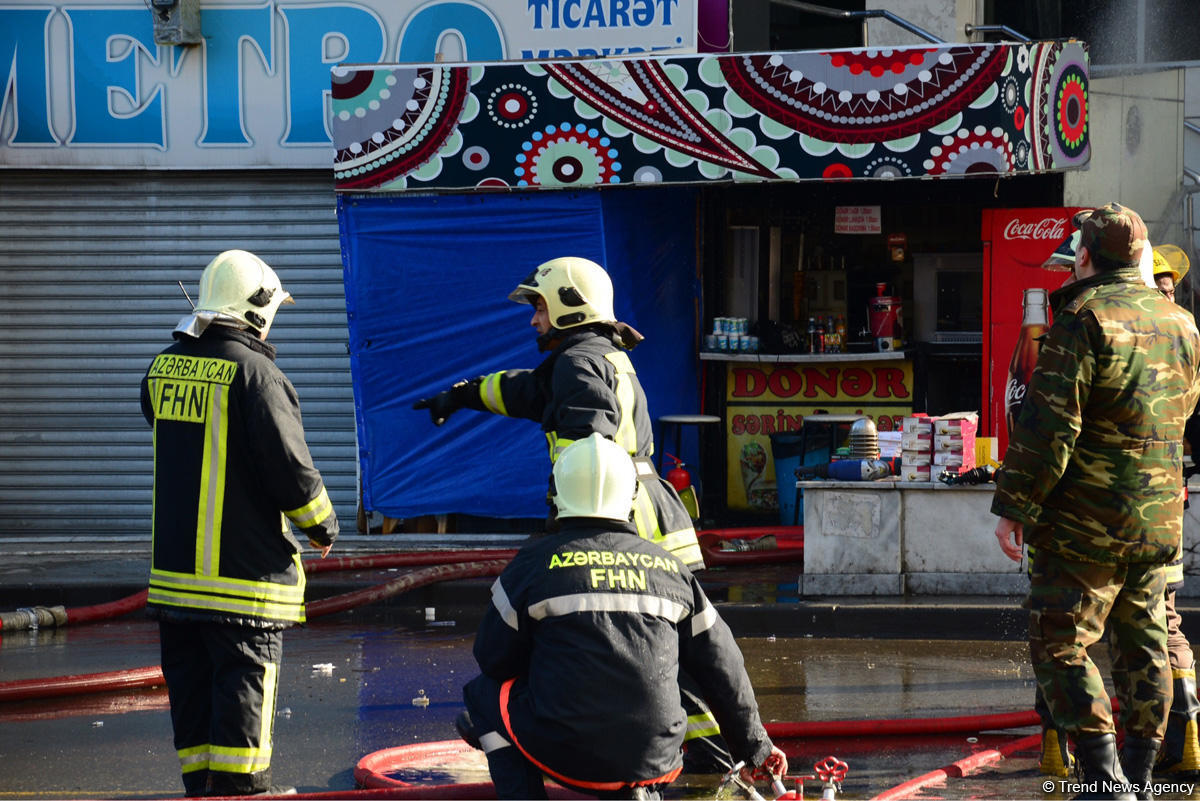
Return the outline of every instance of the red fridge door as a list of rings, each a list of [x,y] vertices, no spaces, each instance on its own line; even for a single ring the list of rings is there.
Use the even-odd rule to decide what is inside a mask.
[[[1020,354],[1015,354],[1021,336],[1027,298],[1032,307],[1031,314],[1037,323],[1037,305],[1045,296],[1037,292],[1025,293],[1031,289],[1042,289],[1047,294],[1060,287],[1070,274],[1068,266],[1051,257],[1072,233],[1071,218],[1080,207],[984,209],[982,221],[983,266],[983,358],[981,432],[998,438],[998,456],[1002,459],[1007,443],[1006,407],[1021,401],[1024,390],[1022,375],[1009,375],[1016,361],[1029,370],[1030,349],[1027,344]],[[1039,332],[1034,328],[1026,334]]]

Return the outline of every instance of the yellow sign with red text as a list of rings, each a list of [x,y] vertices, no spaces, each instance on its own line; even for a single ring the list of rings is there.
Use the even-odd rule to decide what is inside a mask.
[[[864,415],[873,419],[879,432],[899,430],[903,417],[912,414],[913,368],[910,360],[880,362],[827,362],[807,364],[728,363],[726,379],[727,508],[766,512],[778,509],[778,485],[773,462],[771,435],[801,431],[805,416],[823,414]],[[792,484],[790,476],[781,483]]]

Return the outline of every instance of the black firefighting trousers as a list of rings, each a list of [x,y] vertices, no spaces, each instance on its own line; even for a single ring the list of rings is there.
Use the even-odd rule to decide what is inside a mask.
[[[278,673],[282,654],[282,631],[213,623],[161,621],[160,626],[161,662],[169,694],[175,745],[180,761],[185,791],[188,795],[240,795],[263,791],[271,786],[270,766]]]

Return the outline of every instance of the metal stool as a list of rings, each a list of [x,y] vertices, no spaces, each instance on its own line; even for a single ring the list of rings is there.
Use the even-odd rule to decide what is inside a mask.
[[[679,415],[666,415],[658,418],[661,436],[659,444],[664,444],[669,430],[674,432],[675,448],[673,452],[675,456],[679,457],[681,448],[683,427],[687,425],[694,425],[717,424],[723,422],[720,416],[697,414],[681,414]],[[657,446],[657,468],[661,475],[664,448]]]

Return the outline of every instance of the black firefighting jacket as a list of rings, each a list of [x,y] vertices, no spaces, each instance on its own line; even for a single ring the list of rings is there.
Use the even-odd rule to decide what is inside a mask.
[[[292,385],[274,363],[275,348],[247,331],[212,324],[199,339],[176,333],[177,341],[154,359],[141,383],[142,412],[154,430],[153,544],[148,607],[159,619],[209,620],[278,629],[304,620],[305,578],[299,555],[302,548],[289,531],[288,520],[308,539],[327,546],[340,532],[335,512],[306,444],[297,395]]]
[[[469,408],[539,422],[547,438],[551,463],[570,444],[595,432],[612,439],[634,457],[639,457],[639,496],[634,508],[639,535],[663,546],[695,570],[705,566],[691,519],[673,487],[660,477],[648,459],[653,455],[653,433],[646,396],[626,351],[615,343],[616,333],[604,326],[591,326],[565,331],[559,343],[536,369],[499,371],[476,379],[464,401]]]
[[[771,751],[740,651],[728,628],[684,564],[659,547],[612,521],[570,518],[562,521],[559,532],[526,543],[492,586],[492,600],[477,634],[473,652],[484,674],[502,682],[515,678],[501,716],[507,715],[516,743],[539,763],[566,778],[588,782],[638,782],[665,775],[680,766],[686,719],[677,685],[680,669],[693,677],[710,703],[734,758],[759,766]]]

